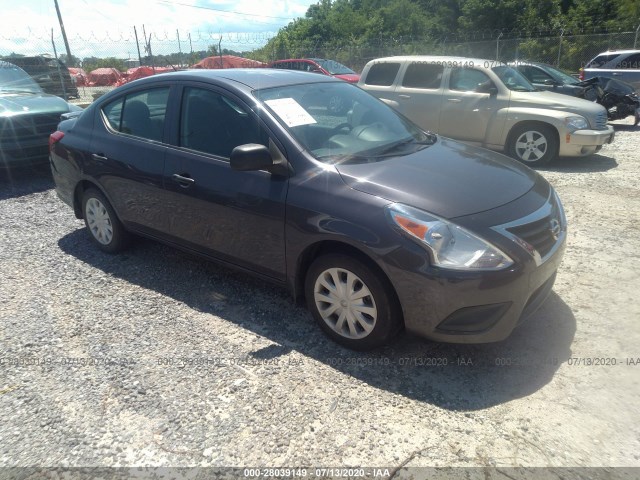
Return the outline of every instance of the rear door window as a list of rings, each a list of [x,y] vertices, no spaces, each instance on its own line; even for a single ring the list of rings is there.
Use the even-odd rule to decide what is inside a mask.
[[[552,77],[545,72],[541,69],[533,66],[520,66],[518,70],[531,82],[536,83],[543,84],[547,80],[552,80]]]
[[[400,63],[377,63],[370,68],[365,81],[365,85],[384,86],[392,86],[400,67]]]
[[[166,112],[169,95],[169,87],[163,87],[132,93],[107,104],[102,110],[107,124],[115,131],[147,139],[158,141],[162,140]]]
[[[444,69],[443,65],[438,64],[420,63],[412,63],[407,67],[402,84],[402,87],[426,89],[436,89],[440,88],[442,78]]]

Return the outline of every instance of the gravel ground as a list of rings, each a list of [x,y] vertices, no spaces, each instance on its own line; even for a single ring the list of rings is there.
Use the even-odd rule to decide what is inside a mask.
[[[400,479],[414,474],[407,467],[428,466],[501,467],[640,467],[640,367],[638,294],[640,265],[640,129],[619,123],[615,142],[590,158],[561,160],[541,173],[553,183],[564,202],[570,226],[568,248],[552,295],[539,311],[504,343],[476,346],[438,344],[405,335],[383,350],[362,354],[345,350],[323,337],[304,308],[294,305],[286,292],[248,276],[206,262],[160,244],[140,239],[128,253],[114,257],[100,252],[89,241],[82,224],[56,196],[47,169],[0,177],[0,466],[304,466],[308,467],[381,466]]]

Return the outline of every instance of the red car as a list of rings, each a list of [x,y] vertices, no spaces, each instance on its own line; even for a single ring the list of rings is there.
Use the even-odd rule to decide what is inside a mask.
[[[350,83],[357,84],[360,78],[358,74],[344,65],[336,61],[318,58],[310,58],[308,59],[288,59],[275,61],[269,64],[268,68],[284,69],[311,72],[332,76]],[[333,113],[341,113],[348,107],[340,96],[330,98],[329,110]]]

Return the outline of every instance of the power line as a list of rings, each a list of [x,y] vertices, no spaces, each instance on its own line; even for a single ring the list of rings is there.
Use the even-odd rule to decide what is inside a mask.
[[[253,14],[235,11],[226,10],[218,9],[211,7],[193,5],[176,2],[165,0],[155,0],[159,3],[167,4],[172,5],[176,5],[193,8],[209,10],[218,12],[222,13],[239,15],[255,17],[262,18],[268,18],[284,20],[292,20],[297,17],[287,17],[273,16],[257,14]]]

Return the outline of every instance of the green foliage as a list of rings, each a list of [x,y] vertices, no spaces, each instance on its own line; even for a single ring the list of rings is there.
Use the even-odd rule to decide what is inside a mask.
[[[593,29],[634,30],[640,22],[640,0],[362,0],[321,0],[308,8],[304,18],[295,20],[283,28],[264,47],[253,52],[253,56],[263,61],[309,56],[324,56],[335,59],[353,67],[372,56],[406,53],[442,53],[439,46],[456,38],[495,38],[500,31],[518,31],[523,36],[539,36],[550,31],[576,32]],[[524,43],[523,48],[527,54],[540,49],[551,59],[556,55],[559,45],[532,39]],[[486,53],[495,55],[495,46],[487,43]],[[567,44],[567,52],[578,52],[579,46]],[[591,51],[593,46],[585,49]]]

